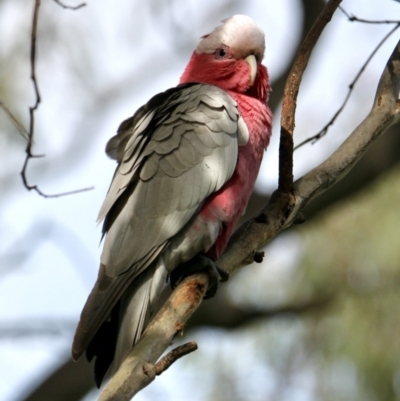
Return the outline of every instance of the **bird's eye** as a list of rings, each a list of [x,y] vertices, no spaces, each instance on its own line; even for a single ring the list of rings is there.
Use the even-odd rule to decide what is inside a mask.
[[[218,59],[223,59],[227,57],[228,53],[228,48],[225,46],[218,48],[215,52],[215,57]]]

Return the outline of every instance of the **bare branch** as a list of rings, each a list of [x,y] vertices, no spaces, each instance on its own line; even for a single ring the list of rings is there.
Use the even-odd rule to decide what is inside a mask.
[[[6,114],[10,119],[17,130],[21,135],[24,139],[29,140],[29,133],[26,129],[18,120],[4,103],[1,99],[0,102],[0,107]]]
[[[349,21],[354,22],[358,22],[370,24],[398,24],[400,21],[398,20],[376,20],[362,19],[350,14],[351,13],[346,12],[346,11],[343,7],[339,6],[339,9],[345,14]]]
[[[301,46],[285,86],[283,98],[281,120],[281,130],[279,154],[279,189],[283,192],[291,192],[293,185],[293,133],[295,125],[295,115],[298,93],[303,74],[307,66],[311,53],[323,30],[331,19],[333,14],[341,2],[341,0],[329,0],[314,24]]]
[[[354,89],[356,83],[366,68],[369,63],[380,48],[386,41],[400,26],[400,22],[397,22],[397,24],[378,44],[367,59],[362,66],[354,79],[349,86],[348,92],[342,104],[336,112],[328,123],[316,134],[299,143],[299,144],[295,146],[294,150],[298,149],[304,145],[310,142],[313,144],[326,135],[329,129],[334,123],[341,113],[345,107]]]
[[[171,343],[176,335],[181,333],[186,322],[196,309],[201,302],[208,287],[209,279],[207,274],[200,273],[189,277],[183,280],[169,298],[146,329],[141,338],[124,361],[118,370],[113,376],[100,395],[99,401],[117,401],[130,400],[135,394],[153,381],[156,375],[155,364],[165,350]]]
[[[184,356],[195,351],[198,347],[196,342],[192,341],[177,347],[172,350],[158,361],[154,368],[155,372],[155,375],[160,375],[172,365],[175,361]]]
[[[399,112],[397,107],[400,87],[400,42],[398,42],[388,62],[380,80],[374,104],[372,110],[366,118],[353,132],[350,136],[329,159],[298,180],[295,185],[295,189],[299,201],[298,206],[303,203],[307,202],[324,191],[329,187],[342,178],[354,165],[365,152],[370,144],[387,130],[390,126],[399,121]]]
[[[65,9],[76,10],[77,10],[87,5],[86,3],[82,3],[76,6],[68,6],[64,4],[59,0],[54,0],[58,5]]]
[[[39,190],[34,185],[33,187],[28,184],[26,176],[26,171],[28,164],[29,160],[34,157],[36,157],[32,155],[32,149],[34,133],[34,114],[37,109],[39,105],[41,100],[37,81],[36,76],[36,66],[35,62],[36,58],[36,49],[37,29],[38,19],[40,4],[40,0],[35,0],[35,4],[33,13],[33,17],[31,35],[31,41],[30,62],[31,72],[30,77],[33,83],[34,91],[36,97],[34,106],[29,107],[30,121],[28,135],[28,140],[26,148],[26,156],[21,173],[21,176],[25,187],[29,190],[34,189],[40,194],[41,194]]]
[[[65,196],[72,195],[92,190],[94,189],[94,186],[90,187],[81,188],[76,190],[67,191],[59,193],[53,194],[47,194],[43,192],[39,189],[37,185],[33,185],[33,186],[26,187],[30,190],[35,190],[38,194],[44,198],[56,198]]]
[[[33,190],[41,196],[45,198],[52,198],[75,194],[93,189],[93,187],[89,187],[81,189],[54,194],[49,195],[40,190],[37,185],[29,185],[26,174],[29,160],[33,158],[43,157],[45,155],[35,155],[32,153],[32,149],[34,138],[35,112],[38,108],[41,100],[38,83],[36,75],[36,59],[37,31],[39,11],[41,0],[35,0],[32,22],[30,56],[30,67],[31,71],[30,76],[33,84],[35,96],[35,104],[29,108],[30,119],[26,150],[25,149],[26,156],[21,173],[22,180],[25,187],[29,191]]]

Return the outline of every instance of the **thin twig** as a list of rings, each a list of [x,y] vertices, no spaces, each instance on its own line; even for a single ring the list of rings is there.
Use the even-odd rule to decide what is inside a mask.
[[[34,157],[36,157],[32,155],[32,148],[34,133],[34,114],[39,105],[41,100],[38,86],[36,78],[35,64],[36,56],[36,45],[37,31],[38,17],[40,4],[40,0],[35,0],[35,4],[33,13],[33,17],[31,35],[31,39],[30,62],[31,72],[30,77],[33,83],[34,91],[36,97],[34,106],[29,107],[30,123],[29,122],[28,140],[26,148],[26,155],[21,174],[24,185],[28,190],[36,189],[35,186],[30,186],[27,181],[26,175],[26,171],[28,164],[29,160]]]
[[[29,133],[26,129],[18,120],[4,103],[4,102],[0,100],[0,107],[6,114],[10,119],[19,133],[21,134],[24,139],[29,140]]]
[[[173,349],[166,355],[159,360],[154,367],[156,375],[160,375],[172,365],[175,361],[184,356],[197,350],[198,347],[196,342],[192,341],[184,344]]]
[[[59,0],[54,0],[58,5],[65,9],[76,10],[77,10],[87,5],[86,3],[82,3],[76,6],[69,6],[64,4]]]
[[[77,194],[83,192],[89,191],[94,189],[94,186],[82,188],[75,190],[67,191],[59,193],[53,194],[46,194],[41,191],[36,185],[32,186],[31,185],[31,189],[36,191],[39,195],[45,198],[56,198],[71,195]]]
[[[38,108],[41,101],[39,87],[36,75],[36,56],[37,34],[38,19],[41,0],[35,0],[32,22],[30,56],[30,68],[31,70],[30,75],[33,85],[35,97],[35,104],[29,108],[30,121],[29,124],[29,131],[27,131],[27,137],[26,156],[21,173],[22,180],[25,187],[29,191],[33,190],[41,196],[45,198],[52,198],[64,196],[92,190],[94,187],[89,187],[81,189],[54,194],[46,194],[39,189],[37,185],[29,185],[26,175],[28,164],[30,159],[35,158],[44,157],[44,155],[36,155],[32,154],[32,149],[34,138],[35,112]],[[14,119],[11,114],[12,121],[14,121]]]
[[[283,98],[281,120],[281,130],[279,154],[279,189],[283,192],[291,192],[293,185],[293,134],[295,123],[295,115],[298,93],[303,74],[307,66],[311,53],[323,30],[331,19],[333,14],[341,2],[341,0],[330,0],[321,12],[301,46],[298,53],[294,64],[291,70],[285,86]]]
[[[364,63],[354,79],[351,83],[348,88],[348,92],[342,104],[336,112],[328,123],[316,134],[299,143],[299,144],[295,146],[294,150],[298,149],[304,145],[310,142],[313,144],[326,135],[329,129],[334,123],[341,113],[345,107],[354,89],[356,82],[357,82],[369,63],[380,48],[386,41],[400,26],[400,22],[397,22],[397,24],[378,44]]]
[[[370,24],[396,24],[400,23],[400,21],[398,20],[372,20],[359,18],[347,12],[343,7],[339,6],[339,9],[345,14],[349,21],[354,22],[358,22]]]

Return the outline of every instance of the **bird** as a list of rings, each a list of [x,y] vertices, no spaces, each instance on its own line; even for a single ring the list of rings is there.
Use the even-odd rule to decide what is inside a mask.
[[[262,63],[265,51],[265,33],[249,16],[235,15],[225,19],[210,33],[202,36],[182,74],[178,85],[154,96],[131,117],[121,123],[115,136],[107,143],[106,154],[117,162],[116,170],[98,217],[103,223],[104,244],[101,256],[98,277],[82,311],[72,344],[72,356],[75,361],[85,352],[89,362],[95,357],[94,374],[96,385],[100,386],[108,370],[116,371],[140,337],[155,311],[160,294],[170,276],[174,284],[193,265],[208,265],[216,269],[221,279],[225,276],[215,264],[223,252],[238,220],[244,213],[255,183],[265,151],[269,143],[272,129],[272,114],[267,103],[271,88],[267,69]],[[215,281],[213,289],[209,288],[209,297],[215,292]]]

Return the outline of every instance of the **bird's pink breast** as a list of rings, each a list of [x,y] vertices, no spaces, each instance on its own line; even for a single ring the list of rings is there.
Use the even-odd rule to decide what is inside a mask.
[[[238,161],[234,173],[228,182],[217,192],[209,197],[203,205],[199,215],[203,222],[208,222],[214,226],[216,221],[220,221],[220,231],[216,241],[212,247],[207,251],[208,256],[214,259],[218,259],[221,255],[236,225],[238,220],[244,213],[249,199],[253,190],[265,149],[268,145],[271,133],[272,115],[268,107],[256,99],[251,97],[234,93],[229,94],[237,101],[239,111],[246,123],[249,131],[249,140],[246,145],[239,147]]]

